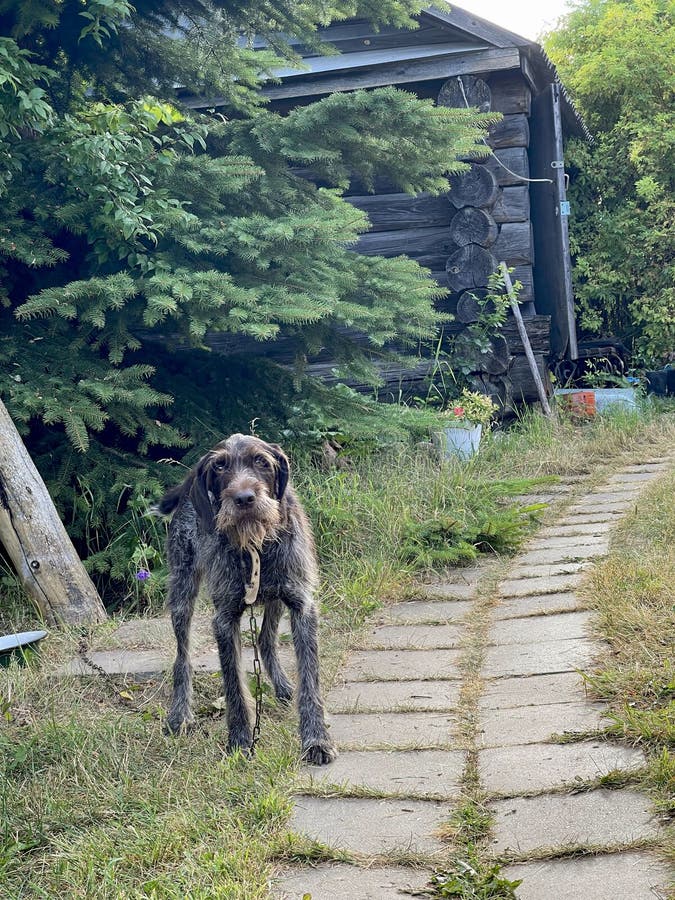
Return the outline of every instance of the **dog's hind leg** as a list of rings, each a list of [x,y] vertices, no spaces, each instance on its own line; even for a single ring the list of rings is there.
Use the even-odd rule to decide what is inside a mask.
[[[331,741],[325,724],[323,704],[321,698],[319,677],[318,634],[318,616],[316,608],[311,596],[284,597],[284,602],[290,607],[291,625],[298,670],[298,704],[300,733],[303,757],[309,764],[324,765],[336,758],[337,752]]]
[[[190,660],[190,630],[200,579],[195,562],[193,545],[173,546],[169,541],[169,563],[171,570],[167,602],[170,612],[177,645],[177,653],[173,669],[173,695],[170,709],[165,725],[165,732],[174,733],[193,727],[195,721],[192,711],[192,680],[193,672]]]
[[[262,661],[274,688],[277,699],[283,703],[288,703],[292,700],[293,692],[293,687],[282,667],[279,659],[277,637],[279,622],[284,608],[282,603],[277,598],[266,601],[263,620],[260,632],[259,643]]]
[[[227,707],[228,737],[228,752],[232,753],[238,749],[249,755],[252,743],[252,731],[251,720],[247,699],[250,696],[242,674],[240,621],[244,606],[243,602],[231,600],[216,602],[216,612],[213,622],[215,636],[218,648]]]

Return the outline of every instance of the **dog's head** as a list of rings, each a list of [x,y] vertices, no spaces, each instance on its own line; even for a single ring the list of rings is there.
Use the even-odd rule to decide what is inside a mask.
[[[289,460],[278,445],[266,443],[257,437],[235,434],[217,445],[198,462],[194,470],[190,492],[190,498],[200,519],[208,530],[215,526],[216,530],[226,535],[235,546],[260,548],[265,540],[274,538],[281,521],[281,505],[289,480]]]

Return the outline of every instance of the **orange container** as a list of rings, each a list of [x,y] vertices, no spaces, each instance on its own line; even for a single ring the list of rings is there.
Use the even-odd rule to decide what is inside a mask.
[[[595,395],[594,391],[587,391],[581,390],[572,392],[566,396],[567,406],[571,413],[580,418],[590,418],[596,414],[596,408]]]

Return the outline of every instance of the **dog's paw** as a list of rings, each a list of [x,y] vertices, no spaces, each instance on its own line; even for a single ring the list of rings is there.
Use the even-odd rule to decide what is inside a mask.
[[[338,753],[334,745],[326,738],[310,745],[304,748],[302,755],[304,762],[311,765],[326,765],[337,759]]]
[[[291,704],[293,700],[294,692],[292,685],[288,684],[282,684],[275,687],[275,695],[278,702],[286,707]]]
[[[188,716],[170,716],[165,721],[163,727],[163,734],[172,736],[182,734],[188,734],[196,728],[196,720],[192,715]]]
[[[247,760],[251,759],[253,755],[253,747],[251,742],[247,743],[243,743],[231,741],[227,742],[226,752],[229,757],[233,757],[238,755]]]

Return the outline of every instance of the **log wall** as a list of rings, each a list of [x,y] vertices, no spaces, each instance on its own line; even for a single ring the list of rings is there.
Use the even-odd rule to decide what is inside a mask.
[[[470,170],[452,178],[450,194],[437,197],[425,194],[414,197],[398,193],[382,179],[376,179],[375,195],[364,195],[355,183],[350,202],[367,212],[372,224],[369,234],[363,235],[356,246],[360,253],[390,256],[405,253],[432,270],[432,276],[452,293],[437,305],[457,318],[445,333],[461,346],[463,330],[473,324],[477,307],[469,293],[481,293],[501,259],[514,269],[514,279],[521,282],[520,300],[526,323],[532,331],[539,368],[545,372],[550,318],[535,316],[533,267],[535,262],[528,179],[530,171],[528,154],[532,97],[529,85],[520,71],[507,71],[478,76],[464,75],[433,84],[402,85],[424,97],[434,96],[440,106],[474,106],[483,111],[500,111],[504,119],[490,130],[487,142],[493,154],[484,159],[470,161]],[[508,324],[487,354],[474,354],[473,362],[475,383],[505,405],[537,399],[533,378],[525,363],[524,351],[515,327]],[[402,384],[403,373],[383,373],[386,381],[397,378],[397,390]],[[410,374],[413,388],[422,376],[419,371]]]

